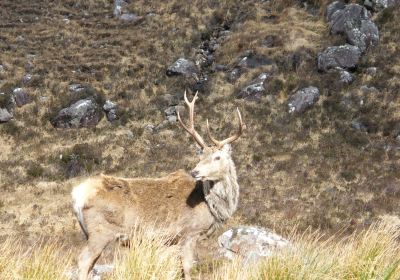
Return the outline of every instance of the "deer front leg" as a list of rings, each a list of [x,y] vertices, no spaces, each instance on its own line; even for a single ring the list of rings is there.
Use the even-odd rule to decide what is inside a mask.
[[[191,280],[190,272],[194,262],[195,258],[195,250],[197,239],[198,238],[193,237],[189,237],[183,242],[182,247],[181,256],[183,269],[184,279],[187,280]]]

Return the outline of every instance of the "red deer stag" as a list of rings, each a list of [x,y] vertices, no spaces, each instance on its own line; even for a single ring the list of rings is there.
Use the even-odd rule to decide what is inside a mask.
[[[237,112],[239,123],[239,129],[236,134],[222,141],[218,141],[211,136],[207,119],[207,132],[215,147],[206,146],[204,139],[194,129],[194,107],[197,95],[189,102],[185,93],[184,98],[189,110],[189,124],[185,125],[182,121],[178,111],[178,119],[183,128],[190,134],[202,149],[199,164],[188,174],[182,169],[161,178],[121,178],[102,175],[88,179],[73,189],[72,194],[74,210],[82,230],[87,238],[87,244],[78,257],[79,279],[84,280],[88,279],[90,271],[106,246],[112,241],[116,241],[122,236],[126,236],[130,229],[137,225],[156,223],[156,227],[162,229],[166,226],[180,230],[174,234],[180,246],[184,277],[190,280],[190,271],[193,264],[196,243],[201,235],[209,236],[217,226],[232,216],[237,207],[239,194],[239,187],[234,163],[231,157],[231,150],[230,143],[238,139],[245,128],[239,110]],[[158,224],[156,220],[163,222]]]

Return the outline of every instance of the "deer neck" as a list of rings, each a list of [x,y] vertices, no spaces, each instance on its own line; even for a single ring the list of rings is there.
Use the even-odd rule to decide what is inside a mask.
[[[222,223],[233,215],[237,208],[239,196],[239,184],[238,186],[236,171],[233,161],[231,167],[225,175],[222,180],[216,181],[207,181],[203,182],[204,193],[206,202],[210,211],[214,217],[217,223]]]

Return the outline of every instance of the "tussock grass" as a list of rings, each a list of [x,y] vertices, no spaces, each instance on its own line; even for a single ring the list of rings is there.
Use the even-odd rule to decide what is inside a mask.
[[[157,232],[154,228],[148,228],[144,230],[143,228],[136,228],[132,235],[128,252],[120,251],[115,260],[115,268],[113,274],[107,279],[119,279],[117,280],[132,279],[148,280],[157,279],[180,279],[181,275],[181,271],[179,254],[177,246],[164,246],[171,241],[164,233]]]
[[[39,241],[37,245],[28,250],[23,250],[20,242],[16,240],[12,241],[8,240],[0,245],[0,279],[9,280],[68,280],[67,271],[71,268],[72,260],[71,252],[61,245],[56,241]]]
[[[378,223],[366,230],[341,238],[334,236],[327,238],[320,233],[313,233],[293,234],[291,239],[292,245],[257,264],[244,264],[239,258],[233,261],[213,260],[210,265],[203,262],[200,266],[205,266],[207,269],[194,269],[193,279],[238,280],[263,280],[271,279],[278,280],[283,279],[292,280],[305,279],[370,280],[374,279],[389,280],[400,279],[400,245],[399,241],[400,233],[398,225]],[[170,241],[165,235],[153,229],[136,229],[131,240],[131,247],[127,250],[120,250],[114,260],[115,266],[114,271],[104,279],[132,280],[163,279],[170,280],[181,279],[181,269],[178,246],[165,246]],[[21,251],[18,241],[6,241],[0,247],[0,279],[53,280],[67,279],[67,271],[71,269],[71,253],[56,242],[41,242],[26,253]]]

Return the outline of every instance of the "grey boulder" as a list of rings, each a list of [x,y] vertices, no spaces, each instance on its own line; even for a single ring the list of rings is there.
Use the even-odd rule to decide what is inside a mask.
[[[328,22],[332,20],[332,16],[336,11],[344,9],[346,5],[345,4],[344,2],[340,1],[335,1],[333,2],[327,6],[326,14],[326,18]]]
[[[0,123],[2,123],[10,121],[13,117],[13,115],[5,108],[0,108]]]
[[[262,258],[268,257],[272,255],[277,251],[289,245],[289,241],[265,228],[249,226],[239,226],[231,229],[223,233],[218,239],[218,243],[220,247],[220,253],[225,257],[229,259],[233,259],[236,257],[241,257],[245,263],[255,262]]]
[[[243,99],[251,101],[259,101],[261,98],[265,91],[264,83],[267,78],[270,77],[270,73],[262,73],[247,86],[243,88],[236,94],[236,98]]]
[[[304,112],[308,109],[319,100],[320,94],[318,88],[311,86],[299,90],[288,99],[288,110],[290,114],[297,113],[299,114]]]
[[[379,11],[389,7],[394,7],[392,6],[400,5],[400,1],[398,0],[365,0],[363,5],[373,10],[374,11]]]
[[[57,115],[51,122],[55,128],[71,128],[92,127],[96,126],[102,117],[101,113],[97,104],[93,98],[87,98],[78,101],[74,103],[70,106],[59,111]]]
[[[345,23],[344,32],[348,42],[353,45],[358,47],[362,52],[366,51],[369,47],[376,46],[379,42],[379,31],[375,23],[368,19],[356,19],[354,20],[348,21]]]
[[[347,21],[360,20],[365,20],[369,19],[369,15],[366,8],[357,4],[350,4],[341,9],[337,9],[328,17],[328,21],[330,28],[332,34],[343,34],[345,30],[345,25]]]
[[[354,69],[357,65],[361,56],[361,52],[358,47],[347,44],[340,46],[333,46],[326,48],[323,52],[318,54],[318,58],[317,62],[318,70],[327,72],[327,70],[332,69],[339,67],[343,69]]]
[[[180,75],[191,76],[194,74],[198,74],[198,70],[194,62],[184,58],[179,58],[179,59],[169,66],[166,73],[168,77],[169,76]]]

